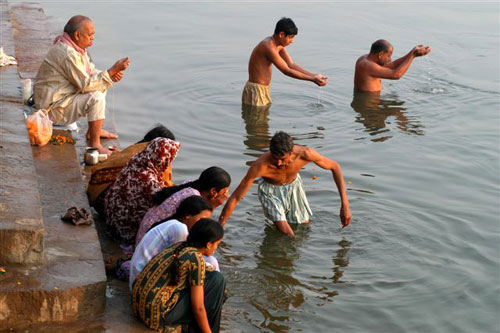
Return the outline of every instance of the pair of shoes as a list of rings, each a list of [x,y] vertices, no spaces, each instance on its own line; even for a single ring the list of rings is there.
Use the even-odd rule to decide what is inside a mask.
[[[74,224],[75,225],[89,225],[93,223],[93,218],[88,211],[84,208],[79,209],[76,207],[72,207],[67,210],[67,211],[65,215],[61,217],[62,220],[66,222],[70,222]]]

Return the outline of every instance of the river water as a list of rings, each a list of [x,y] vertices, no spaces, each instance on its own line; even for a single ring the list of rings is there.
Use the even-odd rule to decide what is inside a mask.
[[[217,254],[231,294],[223,310],[223,329],[235,332],[498,332],[500,307],[499,152],[499,3],[293,2],[63,2],[42,2],[55,36],[70,16],[81,13],[94,19],[97,39],[90,51],[98,68],[108,68],[118,57],[129,56],[132,62],[124,77],[108,95],[108,118],[117,128],[123,146],[135,142],[158,121],[173,130],[183,147],[174,163],[174,181],[197,177],[203,169],[215,164],[231,172],[233,191],[247,170],[247,165],[266,150],[269,138],[279,129],[291,133],[298,144],[307,145],[342,164],[353,216],[351,227],[341,230],[339,220],[339,198],[330,173],[310,164],[301,173],[314,215],[309,227],[297,227],[295,241],[280,235],[265,220],[253,186],[229,220],[223,244]],[[306,69],[330,76],[326,88],[287,77],[275,69],[272,84],[272,107],[258,111],[241,108],[240,97],[247,78],[247,62],[254,45],[272,33],[277,20],[283,16],[293,17],[300,31],[289,51],[295,61]],[[404,55],[416,44],[429,44],[433,50],[429,56],[416,59],[401,81],[384,81],[384,89],[380,97],[353,96],[353,71],[356,58],[368,51],[372,41],[387,38],[394,46],[394,58]]]

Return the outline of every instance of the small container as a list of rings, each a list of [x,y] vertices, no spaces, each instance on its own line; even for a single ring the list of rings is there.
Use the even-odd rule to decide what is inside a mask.
[[[106,153],[100,153],[98,158],[99,162],[102,162],[107,160],[108,156]]]
[[[93,147],[87,147],[85,151],[85,153],[84,160],[87,165],[94,165],[98,163],[99,161],[99,153],[97,148]]]
[[[32,95],[33,94],[32,83],[31,79],[23,79],[21,80],[22,86],[22,99],[23,103],[27,103],[29,99]]]

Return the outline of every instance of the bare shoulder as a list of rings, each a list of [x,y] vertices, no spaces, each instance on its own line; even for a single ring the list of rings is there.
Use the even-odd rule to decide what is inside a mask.
[[[363,68],[370,65],[371,61],[368,60],[367,57],[369,55],[365,54],[358,58],[356,62],[356,68]]]
[[[310,162],[316,160],[319,154],[316,150],[310,147],[298,145],[294,145],[294,153],[296,153],[298,157],[299,158],[305,161]]]
[[[255,48],[256,50],[263,51],[268,51],[272,50],[274,46],[270,37],[266,37],[260,42],[259,42]]]
[[[251,175],[255,177],[260,177],[265,169],[266,169],[270,162],[269,159],[270,154],[267,152],[262,155],[256,160],[252,163],[247,173],[247,174]]]

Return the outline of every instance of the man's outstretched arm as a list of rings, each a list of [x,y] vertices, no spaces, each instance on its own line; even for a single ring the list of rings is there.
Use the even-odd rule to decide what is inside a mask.
[[[415,57],[422,56],[427,54],[430,53],[431,49],[429,46],[417,45],[419,46],[416,46],[404,56],[389,63],[383,66],[388,68],[395,69],[399,66],[400,66],[402,62],[404,62],[406,58],[410,57],[412,55]]]
[[[242,199],[253,184],[254,179],[258,177],[258,172],[256,166],[252,165],[243,179],[227,201],[220,215],[219,219],[219,223],[224,226],[231,215],[238,202]]]
[[[307,75],[311,76],[315,78],[319,81],[322,81],[321,84],[317,84],[321,86],[327,85],[328,81],[328,77],[325,76],[321,74],[312,73],[306,70],[296,63],[293,60],[285,48],[283,48],[279,53],[282,59],[285,61],[289,68],[293,69]],[[312,81],[314,82],[316,83],[316,81]]]
[[[346,191],[345,184],[342,173],[341,167],[337,162],[330,159],[320,154],[313,149],[309,149],[306,155],[309,160],[313,162],[321,168],[327,170],[331,171],[341,199],[340,219],[343,227],[349,226],[352,215],[349,206],[349,202]]]
[[[395,69],[384,66],[381,66],[374,62],[369,62],[366,66],[366,73],[371,76],[376,78],[385,79],[399,80],[405,74],[414,58],[413,53],[406,57],[399,58],[403,60],[399,64]]]
[[[296,70],[298,69],[291,68],[282,56],[283,55],[277,52],[278,51],[271,49],[267,49],[267,56],[272,63],[284,74],[293,78],[297,79],[310,81],[315,83],[320,86],[324,86],[327,82],[327,77],[324,81],[323,76],[311,73],[304,70],[302,71]],[[285,53],[288,54],[285,49]],[[289,56],[287,57],[291,60]]]

